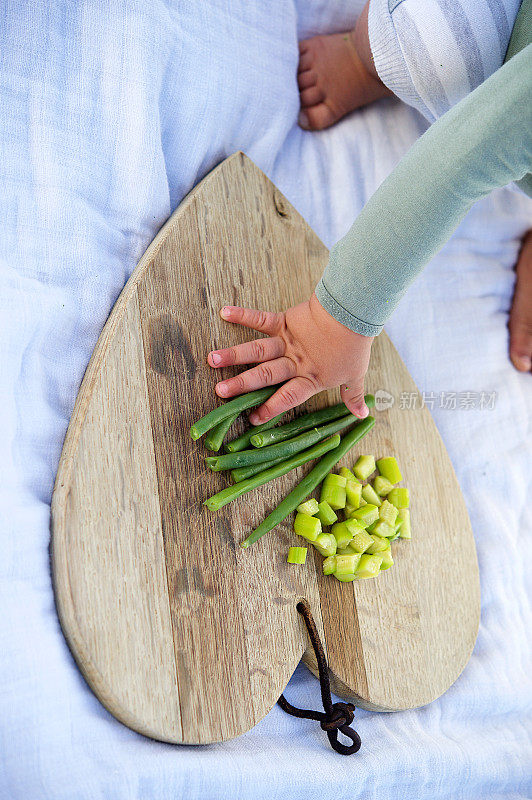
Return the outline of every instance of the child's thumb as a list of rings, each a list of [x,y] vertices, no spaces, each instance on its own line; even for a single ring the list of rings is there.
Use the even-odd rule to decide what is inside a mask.
[[[360,418],[363,419],[368,416],[369,410],[364,399],[364,391],[363,378],[358,382],[348,384],[340,386],[341,398],[351,413]]]

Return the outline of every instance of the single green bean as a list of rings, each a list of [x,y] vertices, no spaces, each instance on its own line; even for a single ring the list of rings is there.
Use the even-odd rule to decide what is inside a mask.
[[[208,466],[214,471],[218,471],[270,461],[275,458],[282,456],[286,458],[299,452],[333,434],[357,420],[354,415],[348,414],[340,419],[306,432],[292,439],[268,447],[231,453],[219,456],[208,457],[205,459]]]
[[[279,464],[263,471],[248,479],[226,488],[204,501],[204,505],[214,511],[220,509],[228,503],[255,488],[283,475],[309,461],[316,458],[337,447],[340,442],[340,434],[336,434],[304,451],[295,455]]]
[[[225,419],[234,413],[239,412],[260,404],[270,397],[279,387],[275,386],[261,389],[238,396],[211,411],[192,425],[190,432],[192,439],[196,440],[202,436]]]
[[[369,416],[354,426],[341,440],[339,445],[324,456],[320,460],[308,474],[251,534],[241,543],[241,547],[247,548],[271,530],[297,508],[300,503],[305,500],[345,454],[364,436],[370,431],[376,421],[373,417]]]
[[[222,445],[225,436],[231,426],[236,420],[240,414],[240,412],[235,412],[230,416],[223,420],[214,428],[212,428],[206,437],[204,443],[206,448],[212,451],[219,451]]]
[[[246,449],[250,444],[250,440],[251,436],[264,430],[272,428],[284,415],[284,413],[276,416],[269,420],[268,422],[252,427],[240,436],[226,443],[225,448],[226,452],[237,452]]]

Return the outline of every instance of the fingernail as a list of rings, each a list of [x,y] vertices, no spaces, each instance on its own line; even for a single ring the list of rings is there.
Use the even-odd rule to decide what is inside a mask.
[[[217,383],[216,389],[218,394],[224,396],[227,394],[228,390],[226,385],[222,383],[218,384]]]
[[[256,425],[260,424],[264,421],[261,417],[257,412],[253,412],[253,413],[249,415],[249,421],[252,425]]]
[[[360,419],[363,419],[367,417],[369,413],[369,409],[364,405],[364,406],[359,408],[355,410],[354,414]]]
[[[304,111],[300,111],[298,117],[298,123],[302,128],[307,129],[309,128],[309,121],[308,116]]]
[[[222,317],[224,318],[228,318],[230,315],[231,311],[230,307],[223,307],[220,312]]]
[[[213,365],[217,365],[221,363],[222,358],[219,354],[215,353],[211,353],[211,362]]]

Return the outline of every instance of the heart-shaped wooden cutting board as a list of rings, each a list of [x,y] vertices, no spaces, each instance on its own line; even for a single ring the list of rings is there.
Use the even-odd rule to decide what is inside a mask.
[[[296,610],[297,601],[306,597],[325,645],[335,691],[369,709],[393,711],[426,704],[444,692],[459,676],[470,656],[479,624],[479,579],[474,542],[466,509],[451,463],[427,408],[401,409],[400,395],[417,389],[385,333],[375,341],[366,386],[368,391],[386,390],[396,403],[376,413],[376,426],[343,463],[350,466],[357,454],[396,455],[410,491],[413,538],[393,543],[395,565],[376,579],[344,584],[321,574],[322,557],[312,551],[303,568],[285,563],[288,545],[298,543],[290,518],[246,551],[237,546],[309,468],[304,467],[245,496],[213,514],[201,502],[226,484],[225,476],[205,470],[203,444],[189,439],[190,424],[219,403],[213,388],[220,375],[205,364],[207,351],[244,341],[253,334],[222,321],[218,311],[225,303],[281,311],[309,297],[327,261],[327,249],[267,177],[239,152],[218,166],[191,192],[151,244],[115,304],[91,358],[77,398],[61,456],[52,503],[52,555],[56,602],[63,630],[81,671],[98,698],[121,722],[148,736],[174,743],[205,743],[229,739],[247,731],[273,707],[302,656],[314,670],[306,629]],[[337,392],[319,394],[307,407],[319,407],[338,401]]]

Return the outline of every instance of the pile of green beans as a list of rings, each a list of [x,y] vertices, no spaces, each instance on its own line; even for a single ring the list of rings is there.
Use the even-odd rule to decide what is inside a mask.
[[[316,486],[345,453],[371,429],[375,421],[372,416],[361,421],[349,412],[344,403],[338,404],[305,414],[283,425],[274,427],[283,415],[278,415],[266,423],[252,428],[245,433],[225,444],[226,454],[206,457],[206,462],[212,471],[230,470],[234,483],[206,500],[204,504],[211,510],[217,510],[238,497],[316,458],[321,458],[311,471],[264,521],[240,545],[247,548],[284,519]],[[214,409],[192,425],[189,433],[195,441],[205,434],[205,446],[216,453],[221,449],[225,436],[242,411],[261,404],[277,390],[276,386],[262,389],[237,397]],[[340,438],[338,430],[355,425],[347,434]],[[370,409],[374,404],[373,395],[366,395],[365,400]]]
[[[286,441],[259,449],[246,450],[235,453],[231,453],[219,456],[209,457],[205,459],[208,466],[214,471],[219,471],[271,461],[277,458],[287,458],[309,447],[357,421],[357,417],[350,413],[338,420],[306,432]]]
[[[339,404],[306,414],[274,429],[263,432],[254,431],[250,438],[250,443],[255,447],[259,448],[281,442],[319,425],[323,423],[328,422],[346,415],[347,409],[344,403]]]
[[[296,455],[278,464],[234,485],[230,486],[207,499],[204,503],[210,510],[217,510],[243,494],[276,478],[281,476],[307,462],[318,457],[340,445],[340,434],[336,434],[331,437]]]

